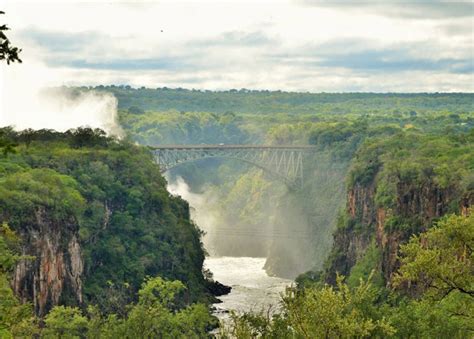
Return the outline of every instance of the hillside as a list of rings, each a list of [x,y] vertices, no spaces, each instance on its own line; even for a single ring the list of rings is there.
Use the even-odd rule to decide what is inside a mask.
[[[55,305],[98,305],[103,312],[123,313],[126,304],[136,299],[136,293],[146,277],[159,275],[164,278],[180,280],[187,286],[186,301],[205,301],[209,298],[202,270],[204,253],[200,240],[200,230],[190,221],[188,204],[180,198],[171,196],[166,190],[166,183],[149,153],[144,149],[122,141],[105,137],[102,131],[86,129],[72,130],[64,134],[45,130],[16,133],[7,128],[1,130],[2,143],[14,145],[13,151],[0,159],[0,223],[6,223],[20,238],[20,255],[33,256],[35,260],[22,260],[14,267],[13,290],[23,300],[32,301],[38,315],[43,316]]]
[[[427,230],[444,215],[452,213],[467,215],[470,207],[474,204],[474,135],[472,131],[468,134],[438,136],[426,135],[410,131],[387,138],[376,138],[366,142],[357,152],[351,166],[348,178],[346,207],[340,216],[337,229],[334,235],[334,245],[328,262],[326,281],[334,283],[337,272],[346,276],[355,285],[361,277],[367,276],[374,269],[380,277],[379,284],[390,286],[399,267],[399,248],[413,236]]]

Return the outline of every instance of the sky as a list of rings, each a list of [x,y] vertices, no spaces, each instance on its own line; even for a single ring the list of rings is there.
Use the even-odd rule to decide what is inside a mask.
[[[219,90],[238,88],[320,92],[474,92],[474,2],[432,1],[368,1],[262,0],[178,1],[67,1],[0,0],[0,9],[6,12],[0,19],[10,27],[9,37],[13,44],[22,48],[23,64],[10,66],[0,65],[2,87],[13,81],[39,82],[49,85],[130,85],[136,87],[176,87]]]

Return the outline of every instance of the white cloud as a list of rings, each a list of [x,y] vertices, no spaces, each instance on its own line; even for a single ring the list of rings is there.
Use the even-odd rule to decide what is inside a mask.
[[[37,61],[46,64],[58,77],[51,82],[61,84],[107,84],[114,83],[156,87],[160,86],[220,89],[245,87],[292,90],[327,91],[473,91],[473,15],[458,15],[460,11],[451,10],[443,16],[433,3],[415,2],[405,8],[405,13],[394,15],[379,3],[367,3],[363,6],[354,6],[352,1],[343,6],[326,2],[262,1],[244,1],[228,0],[217,2],[197,1],[142,1],[131,3],[116,1],[59,1],[51,2],[16,0],[5,2],[6,21],[12,29],[11,34],[12,41],[23,48],[22,56],[26,64]],[[425,18],[419,11],[423,8],[427,9]],[[455,9],[457,4],[448,4]]]

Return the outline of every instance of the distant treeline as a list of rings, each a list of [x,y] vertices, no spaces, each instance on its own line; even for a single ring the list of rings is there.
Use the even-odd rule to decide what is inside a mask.
[[[74,91],[81,90],[92,90],[109,92],[114,94],[118,100],[119,109],[130,109],[130,113],[139,113],[149,110],[159,111],[172,109],[180,111],[223,113],[229,112],[240,113],[331,113],[335,114],[348,113],[363,113],[367,114],[385,112],[403,113],[413,111],[447,111],[461,113],[474,111],[474,93],[308,93],[260,90],[234,89],[223,91],[215,91],[177,88],[173,89],[165,87],[155,89],[142,87],[137,89],[130,86],[101,86],[92,87],[75,87],[70,89]]]

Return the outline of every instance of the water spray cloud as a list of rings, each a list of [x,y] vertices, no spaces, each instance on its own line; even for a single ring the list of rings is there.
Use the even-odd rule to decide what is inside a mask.
[[[204,246],[209,254],[212,256],[216,254],[213,241],[211,232],[216,228],[218,222],[215,216],[208,211],[209,201],[212,197],[207,193],[200,194],[192,192],[188,184],[180,176],[176,180],[171,182],[169,178],[168,179],[169,183],[167,189],[171,194],[180,196],[189,203],[191,210],[191,217],[202,230],[208,234],[204,235],[203,240]]]
[[[0,126],[13,126],[17,131],[28,128],[37,129],[53,129],[59,131],[64,131],[71,128],[84,127],[99,128],[114,136],[122,136],[123,132],[117,121],[117,100],[112,94],[87,91],[72,95],[66,89],[44,90],[50,86],[56,86],[64,83],[61,71],[55,71],[45,67],[40,63],[33,62],[7,67],[1,64],[0,83]]]

